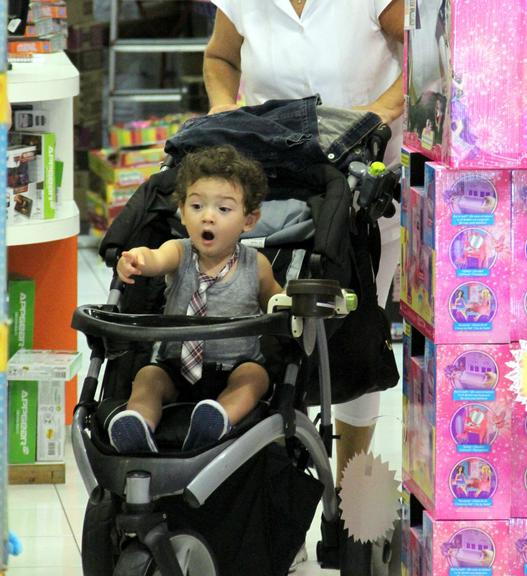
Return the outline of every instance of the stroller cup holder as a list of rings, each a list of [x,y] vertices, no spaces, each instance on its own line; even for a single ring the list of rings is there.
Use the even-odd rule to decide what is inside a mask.
[[[292,312],[295,316],[304,317],[326,318],[334,315],[336,303],[336,297],[341,295],[340,287],[338,282],[333,280],[307,279],[309,280],[293,280],[289,281],[286,291],[287,295],[292,297]]]

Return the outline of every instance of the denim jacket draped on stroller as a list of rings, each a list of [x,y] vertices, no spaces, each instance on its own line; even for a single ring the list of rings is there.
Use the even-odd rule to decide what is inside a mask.
[[[372,389],[351,381],[342,366],[334,367],[336,357],[354,356],[352,350],[328,354],[328,339],[347,319],[377,309],[375,285],[376,218],[390,213],[398,177],[386,170],[369,171],[370,162],[381,159],[390,132],[374,114],[323,108],[317,96],[299,100],[271,101],[259,106],[189,120],[166,145],[170,164],[138,189],[101,242],[100,255],[113,267],[122,251],[141,245],[156,247],[168,239],[186,236],[170,197],[179,160],[188,152],[204,146],[229,143],[262,163],[271,187],[257,227],[241,240],[265,251],[286,294],[276,296],[266,315],[240,318],[193,318],[162,315],[164,279],[142,277],[125,289],[114,276],[107,304],[79,306],[71,325],[86,334],[93,353],[72,426],[75,457],[90,497],[84,521],[82,560],[85,575],[238,576],[242,575],[283,576],[305,537],[321,495],[323,504],[322,535],[318,553],[321,564],[341,568],[341,574],[351,574],[338,560],[343,533],[329,460],[333,440],[330,414],[333,371],[341,376],[339,399],[350,399]],[[192,407],[187,404],[166,406],[156,434],[159,454],[118,455],[108,443],[107,424],[112,415],[125,406],[136,371],[149,362],[155,341],[221,338],[262,335],[262,346],[274,385],[274,395],[215,445],[188,453],[180,451]],[[382,357],[374,374],[360,374],[380,388],[396,385],[398,376],[383,326],[380,347],[367,352]],[[319,429],[306,417],[306,403],[321,403]],[[366,267],[360,264],[356,254],[361,251],[369,257]],[[356,312],[355,295],[341,289],[355,288],[360,304]],[[367,229],[367,242],[354,242]],[[305,472],[313,468],[317,479]],[[98,378],[105,363],[102,383]]]

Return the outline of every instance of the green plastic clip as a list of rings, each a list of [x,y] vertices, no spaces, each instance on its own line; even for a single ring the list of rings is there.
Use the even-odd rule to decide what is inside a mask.
[[[370,165],[368,169],[368,173],[373,176],[378,176],[382,174],[382,173],[386,171],[386,167],[384,163],[379,161],[375,161]]]
[[[352,292],[348,292],[345,296],[346,307],[348,312],[351,312],[356,310],[358,306],[358,299],[356,294]]]

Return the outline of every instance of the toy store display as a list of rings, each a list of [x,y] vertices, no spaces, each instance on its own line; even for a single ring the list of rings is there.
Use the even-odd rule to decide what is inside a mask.
[[[516,341],[527,337],[527,171],[512,171],[512,208],[511,212],[512,224],[512,255],[511,278],[511,340]]]
[[[527,2],[514,0],[488,0],[483,11],[478,0],[410,0],[406,1],[403,81],[405,97],[401,222],[401,312],[406,321],[403,358],[403,480],[408,503],[403,532],[403,575],[408,576],[479,576],[527,574],[527,399],[522,399],[525,365],[521,350],[527,347],[521,340],[527,333],[527,118],[525,103],[527,80],[527,41],[524,33],[527,23]]]
[[[509,574],[509,568],[512,564],[512,533],[510,520],[437,520],[421,507],[407,491],[403,489],[402,552],[402,576],[504,576]]]
[[[14,353],[21,348],[30,349],[33,347],[35,306],[35,283],[33,279],[14,274],[10,274],[8,278],[9,331],[9,339],[8,358],[12,357]]]
[[[456,168],[517,168],[527,165],[527,115],[524,99],[527,70],[524,63],[527,57],[527,43],[525,37],[527,10],[524,0],[487,0],[483,11],[480,0],[416,0],[407,4],[406,32],[405,85],[406,101],[404,142],[431,158]]]
[[[190,113],[183,114],[174,114],[161,117],[116,124],[110,128],[110,145],[114,148],[119,149],[163,143],[178,131],[180,127],[183,123],[195,114]]]
[[[26,164],[28,168],[28,181],[36,184],[36,196],[37,202],[30,210],[29,217],[45,219],[55,218],[56,208],[56,138],[54,132],[11,132],[9,138],[10,145],[17,146],[35,146],[35,158]]]
[[[112,149],[102,149],[89,151],[89,166],[91,171],[107,183],[122,187],[127,186],[138,186],[148,179],[151,175],[159,171],[159,163],[142,164],[131,166],[122,166],[117,163],[117,152]]]
[[[406,324],[404,337],[403,380],[403,405],[405,435],[403,465],[403,478],[408,489],[415,495],[430,514],[437,520],[509,519],[511,511],[511,417],[512,395],[509,382],[505,376],[508,371],[507,364],[512,358],[508,345],[436,345]]]
[[[26,464],[36,462],[63,461],[64,453],[66,432],[65,427],[65,382],[75,376],[80,366],[81,354],[77,352],[20,349],[10,359],[8,363],[9,417],[9,447],[8,456],[10,464]]]
[[[7,411],[8,403],[6,371],[8,338],[8,312],[6,288],[7,284],[6,214],[5,206],[0,212],[0,432],[0,573],[7,567],[9,546],[8,535],[7,486],[8,467],[7,450]],[[5,25],[0,27],[0,158],[5,159],[7,155],[7,138],[9,118],[9,110],[7,94],[7,36],[8,2],[0,2],[0,18]],[[4,199],[7,194],[7,169],[5,160],[0,162],[0,194]]]
[[[401,217],[401,309],[407,318],[437,344],[458,343],[506,343],[510,341],[511,207],[512,172],[507,170],[456,170],[437,163],[428,162],[417,152],[404,148],[402,153],[403,169],[403,187]]]

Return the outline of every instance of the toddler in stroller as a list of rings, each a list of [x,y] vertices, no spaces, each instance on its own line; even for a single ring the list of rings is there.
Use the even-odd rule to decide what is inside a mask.
[[[254,248],[238,243],[240,234],[254,229],[260,215],[260,200],[266,192],[267,184],[264,172],[257,163],[244,158],[232,147],[226,145],[203,149],[187,155],[180,165],[176,179],[176,194],[182,220],[190,238],[169,240],[156,249],[138,247],[122,253],[116,267],[121,281],[131,284],[133,275],[153,276],[168,275],[169,288],[166,295],[165,313],[220,316],[238,316],[254,314],[266,309],[271,296],[283,290],[274,278],[271,265],[265,256]],[[257,336],[233,340],[201,342],[163,343],[156,364],[144,366],[136,375],[126,410],[115,415],[109,423],[110,442],[121,454],[149,450],[157,453],[153,432],[161,419],[162,405],[179,400],[186,396],[199,401],[192,412],[190,426],[182,446],[183,452],[216,442],[252,410],[268,390],[269,378],[264,366]],[[205,361],[215,366],[204,375],[203,366]]]
[[[275,280],[264,257],[255,257],[261,273],[255,292],[259,306],[269,301],[266,314],[245,313],[242,317],[186,316],[186,308],[159,315],[165,289],[163,278],[136,273],[142,268],[139,245],[158,250],[168,241],[178,258],[167,267],[181,269],[185,233],[170,201],[179,165],[154,176],[135,193],[102,242],[101,251],[114,267],[121,256],[120,272],[124,283],[115,276],[106,306],[80,306],[74,314],[73,326],[87,334],[92,351],[91,363],[74,416],[72,435],[76,460],[90,496],[84,522],[82,559],[84,575],[130,576],[151,574],[196,576],[285,575],[304,538],[321,495],[323,504],[322,539],[317,553],[322,564],[339,567],[339,548],[344,538],[329,459],[333,437],[330,420],[331,388],[325,322],[342,320],[356,305],[353,295],[343,292],[335,278],[339,258],[347,259],[352,223],[352,195],[344,174],[330,166],[307,167],[302,180],[304,198],[314,198],[291,218],[284,216],[284,202],[266,212],[282,217],[270,234],[264,205],[261,219],[253,217],[256,206],[247,206],[223,256],[229,261],[240,230],[253,237],[247,241],[271,251]],[[169,366],[170,383],[178,377],[178,404],[164,404],[160,422],[130,405],[130,384],[149,363],[154,343],[161,342],[160,353],[171,357],[170,347],[179,342],[218,343],[220,350],[228,338],[237,342],[261,335],[266,359],[275,356],[280,362],[266,361],[266,370],[242,349],[228,365],[249,357],[251,367],[261,378],[250,403],[240,413],[229,418],[236,425],[231,431],[222,411],[222,394],[212,408],[223,417],[212,437],[203,438],[202,418],[193,402],[179,402],[192,387],[178,375],[181,365]],[[306,365],[316,356],[321,412],[319,433],[304,411]],[[198,432],[195,449],[182,451],[193,411]],[[270,401],[260,402],[244,419],[238,421],[267,390],[268,376],[275,389]],[[370,150],[371,125],[357,142],[361,151]],[[329,230],[314,224],[328,210],[334,217]],[[129,429],[138,423],[141,446],[129,442]],[[349,565],[340,569],[343,576],[367,574]],[[107,366],[97,400],[98,375],[105,360]],[[302,471],[310,460],[318,481]],[[330,236],[335,241],[330,249],[321,248]],[[185,203],[181,215],[188,225],[188,213]],[[208,233],[202,237],[204,248],[211,240]],[[296,233],[283,235],[288,227]],[[187,303],[194,291],[189,287]],[[216,390],[206,396],[219,396]],[[285,439],[285,447],[276,441]]]

